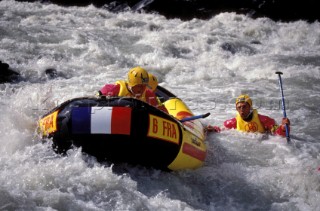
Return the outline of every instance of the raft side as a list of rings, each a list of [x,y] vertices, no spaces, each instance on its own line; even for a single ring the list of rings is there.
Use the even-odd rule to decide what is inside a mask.
[[[184,139],[183,140],[182,145],[178,154],[174,161],[168,166],[169,169],[174,171],[178,170],[187,169],[196,169],[202,166],[203,166],[207,153],[207,149],[203,139],[201,139],[194,135],[190,132],[184,129],[183,134]]]
[[[94,156],[101,160],[105,160],[113,162],[124,162],[168,170],[168,167],[176,157],[180,150],[183,135],[180,123],[171,116],[139,100],[131,98],[110,98],[104,99],[86,98],[71,101],[53,112],[48,114],[39,121],[43,135],[49,135],[53,137],[53,143],[58,152],[65,152],[73,146],[82,147],[82,151]],[[52,129],[48,131],[49,126],[44,127],[47,118],[51,117],[54,123],[50,125],[57,125]]]
[[[207,151],[206,145],[204,143],[205,137],[204,127],[200,120],[194,120],[190,121],[187,121],[182,124],[183,137],[181,146],[178,154],[174,161],[169,165],[169,169],[172,170],[190,169],[194,169],[198,168],[202,166],[204,162],[206,157]],[[184,118],[189,117],[194,115],[185,103],[181,99],[177,98],[172,98],[164,102],[165,107],[167,108],[168,112],[176,118],[180,120]]]

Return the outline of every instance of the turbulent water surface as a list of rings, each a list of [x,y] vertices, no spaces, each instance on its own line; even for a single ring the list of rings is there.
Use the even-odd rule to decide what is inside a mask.
[[[287,23],[273,21],[267,18],[252,19],[246,16],[233,13],[222,13],[207,20],[194,19],[187,21],[176,19],[166,19],[162,15],[126,12],[115,14],[93,6],[81,7],[64,7],[48,4],[15,2],[11,0],[2,0],[0,4],[0,59],[22,75],[20,82],[0,84],[0,210],[320,210],[320,142],[319,138],[320,70],[320,22],[309,23],[302,21]],[[251,94],[255,106],[262,113],[280,121],[282,116],[278,79],[275,71],[283,71],[284,92],[287,104],[287,114],[291,121],[292,143],[287,145],[285,138],[241,133],[231,130],[216,134],[209,134],[207,140],[208,156],[202,168],[177,172],[165,172],[126,165],[113,165],[109,163],[99,163],[92,157],[83,155],[80,149],[70,150],[67,156],[61,156],[54,153],[49,142],[42,143],[36,132],[36,122],[45,112],[68,99],[84,96],[91,96],[105,84],[124,78],[128,70],[139,64],[159,77],[160,84],[182,98],[195,114],[212,113],[203,122],[221,126],[225,120],[235,116],[234,99],[241,93]],[[47,76],[44,71],[51,68],[58,70],[55,78]]]

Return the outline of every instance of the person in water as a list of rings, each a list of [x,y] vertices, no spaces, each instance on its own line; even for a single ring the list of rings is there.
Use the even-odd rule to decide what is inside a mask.
[[[248,132],[252,132],[269,133],[286,137],[286,124],[290,126],[290,122],[288,118],[283,118],[281,125],[277,125],[274,119],[270,118],[270,117],[259,114],[257,110],[252,108],[252,102],[251,98],[247,95],[240,95],[236,100],[236,108],[237,112],[236,117],[225,121],[224,124],[224,128],[229,129],[236,129],[240,131]],[[208,125],[207,128],[208,131],[219,132],[222,130],[218,126],[214,126]]]
[[[148,88],[149,78],[149,73],[143,68],[138,66],[133,68],[128,72],[127,77],[127,81],[123,80],[116,81],[116,84],[107,84],[102,87],[98,92],[98,96],[110,96],[131,97],[136,98],[142,101],[146,102],[155,107],[165,112],[168,112],[163,105],[159,103],[156,95],[152,90]],[[153,85],[155,83],[152,83],[152,87]]]

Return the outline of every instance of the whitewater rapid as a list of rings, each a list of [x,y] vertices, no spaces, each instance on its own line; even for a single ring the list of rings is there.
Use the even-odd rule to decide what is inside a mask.
[[[320,22],[310,23],[299,21],[289,23],[275,22],[267,18],[254,19],[233,13],[222,13],[208,20],[195,19],[188,21],[177,19],[167,19],[161,15],[127,12],[116,14],[92,6],[82,7],[62,7],[49,4],[16,2],[11,0],[2,0],[0,4],[0,60],[21,74],[20,82],[0,84],[0,210],[320,210],[320,133],[319,110],[320,100]],[[71,98],[94,95],[105,83],[111,83],[124,78],[128,70],[138,64],[157,76],[160,84],[184,100],[195,114],[212,113],[203,123],[221,126],[225,120],[235,116],[234,99],[242,93],[250,94],[260,112],[273,118],[280,123],[282,116],[277,71],[283,72],[283,84],[287,107],[287,114],[291,121],[292,144],[287,144],[285,138],[241,133],[231,130],[216,134],[209,134],[206,142],[208,146],[208,158],[201,169],[176,172],[164,172],[125,165],[113,165],[109,163],[99,163],[92,157],[83,155],[80,149],[70,150],[65,157],[54,153],[49,142],[42,143],[37,134],[37,120],[50,109]],[[49,68],[57,69],[58,77],[51,79],[44,73]]]

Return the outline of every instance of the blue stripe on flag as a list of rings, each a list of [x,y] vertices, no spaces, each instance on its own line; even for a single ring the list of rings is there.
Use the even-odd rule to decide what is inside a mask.
[[[72,110],[72,132],[76,134],[90,134],[90,129],[91,107],[74,107]]]

